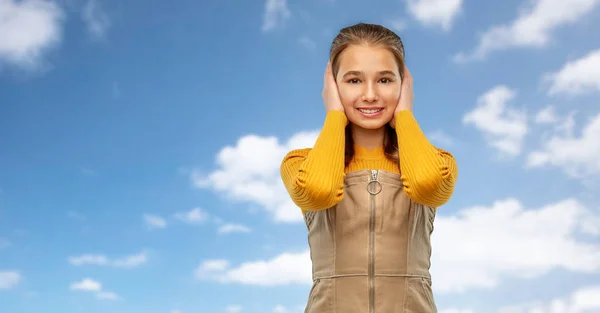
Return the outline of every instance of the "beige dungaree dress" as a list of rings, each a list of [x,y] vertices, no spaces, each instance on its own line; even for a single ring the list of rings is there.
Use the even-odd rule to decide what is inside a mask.
[[[431,245],[430,240],[436,209],[412,201],[403,191],[400,175],[380,170],[362,170],[348,173],[344,180],[345,196],[337,205],[325,210],[306,212],[304,216],[308,231],[308,239],[312,264],[313,284],[304,313],[435,313],[437,309],[432,294],[430,270]]]

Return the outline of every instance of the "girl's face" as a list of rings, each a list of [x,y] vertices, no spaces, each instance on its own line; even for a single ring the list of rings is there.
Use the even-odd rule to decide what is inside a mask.
[[[366,129],[378,129],[386,125],[393,117],[395,109],[399,99],[401,87],[401,79],[397,63],[392,52],[383,47],[362,45],[351,45],[341,53],[339,60],[339,67],[336,79],[342,104],[349,121],[359,127]]]

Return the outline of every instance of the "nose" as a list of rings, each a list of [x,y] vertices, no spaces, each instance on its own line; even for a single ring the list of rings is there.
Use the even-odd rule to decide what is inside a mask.
[[[366,102],[373,102],[377,100],[378,100],[376,86],[371,82],[368,83],[363,85],[365,86],[362,94],[362,100]]]

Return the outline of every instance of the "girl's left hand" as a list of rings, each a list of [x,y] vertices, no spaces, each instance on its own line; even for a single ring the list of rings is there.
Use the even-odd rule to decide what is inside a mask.
[[[413,82],[412,75],[405,64],[404,71],[404,78],[401,84],[401,91],[398,103],[395,110],[394,115],[391,121],[390,120],[390,124],[394,129],[395,125],[395,117],[399,112],[404,110],[408,110],[412,111],[413,107],[414,97],[413,86]]]

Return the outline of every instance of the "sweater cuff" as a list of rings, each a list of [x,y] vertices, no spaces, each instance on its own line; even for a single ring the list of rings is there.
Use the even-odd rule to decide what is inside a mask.
[[[343,125],[344,127],[348,124],[348,120],[346,115],[345,112],[337,110],[332,110],[327,113],[325,120],[327,124],[328,123],[330,122],[337,125]]]
[[[397,113],[395,117],[395,129],[399,129],[400,126],[407,123],[415,123],[416,121],[412,111],[407,109],[406,109]]]

